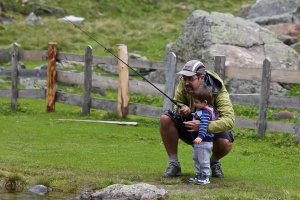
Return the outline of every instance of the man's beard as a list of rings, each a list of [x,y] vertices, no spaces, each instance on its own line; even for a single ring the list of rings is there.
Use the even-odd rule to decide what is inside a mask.
[[[193,94],[193,93],[199,89],[197,88],[199,87],[195,88],[188,86],[189,87],[185,87],[185,89],[189,94]]]

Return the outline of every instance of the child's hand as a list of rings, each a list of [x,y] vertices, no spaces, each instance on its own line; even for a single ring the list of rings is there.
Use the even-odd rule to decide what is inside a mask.
[[[200,137],[197,137],[194,141],[194,143],[199,144],[203,141],[202,140]]]

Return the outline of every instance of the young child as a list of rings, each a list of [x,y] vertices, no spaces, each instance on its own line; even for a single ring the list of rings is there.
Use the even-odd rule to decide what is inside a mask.
[[[200,120],[199,132],[194,132],[190,135],[193,137],[193,156],[194,164],[196,172],[196,176],[189,179],[188,182],[198,184],[206,184],[210,183],[209,177],[210,175],[210,155],[212,150],[213,144],[213,134],[207,132],[207,128],[210,121],[216,118],[213,107],[209,106],[213,103],[213,95],[209,87],[203,86],[197,91],[193,94],[194,106],[196,107],[196,111],[194,115],[194,120]]]

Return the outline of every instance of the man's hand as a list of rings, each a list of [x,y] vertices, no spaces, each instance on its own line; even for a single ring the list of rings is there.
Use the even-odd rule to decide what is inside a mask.
[[[199,120],[195,120],[191,121],[183,122],[185,125],[187,129],[188,127],[189,131],[190,132],[198,132],[199,128],[200,122]]]
[[[191,115],[191,111],[189,107],[184,105],[185,106],[182,106],[180,110],[179,109],[180,115],[184,116],[188,116],[190,113]]]
[[[194,143],[199,144],[203,141],[202,140],[200,137],[197,137],[194,141]]]

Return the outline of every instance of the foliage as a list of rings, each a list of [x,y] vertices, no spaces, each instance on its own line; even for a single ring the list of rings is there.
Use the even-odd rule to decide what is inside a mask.
[[[265,140],[260,139],[253,130],[235,128],[235,139],[233,151],[221,161],[226,176],[225,180],[212,179],[212,183],[206,186],[198,186],[187,184],[186,180],[194,174],[191,147],[180,141],[179,145],[180,151],[180,158],[184,176],[177,179],[165,179],[161,177],[167,164],[167,158],[159,134],[159,119],[130,116],[126,119],[117,119],[115,112],[107,112],[93,109],[90,115],[81,115],[81,108],[57,103],[55,113],[45,113],[45,100],[27,99],[20,100],[17,111],[10,111],[9,99],[1,99],[0,112],[0,120],[4,123],[0,123],[0,172],[9,169],[9,173],[18,174],[26,180],[27,185],[42,184],[67,192],[76,192],[91,189],[99,189],[115,183],[129,184],[139,182],[145,182],[167,188],[171,193],[170,199],[194,199],[200,196],[204,196],[208,199],[275,199],[295,199],[299,198],[300,187],[297,174],[300,169],[295,163],[299,163],[300,146],[296,144],[292,135],[287,134],[267,132]],[[138,126],[121,126],[105,124],[68,122],[58,122],[60,118],[81,119],[138,121]],[[285,170],[288,165],[290,170]]]
[[[129,116],[125,119],[118,119],[115,112],[108,112],[92,109],[89,116],[81,115],[81,108],[57,103],[55,113],[45,113],[45,100],[27,99],[20,99],[17,111],[11,111],[9,99],[0,99],[0,180],[9,176],[22,181],[23,185],[42,184],[67,192],[74,192],[102,188],[115,183],[123,183],[148,182],[170,190],[170,199],[254,199],[300,199],[299,180],[299,158],[300,148],[295,142],[293,135],[279,133],[267,132],[265,140],[260,139],[253,130],[235,128],[235,141],[233,151],[221,161],[226,178],[224,180],[212,179],[212,183],[206,186],[198,186],[187,184],[186,179],[194,174],[190,145],[179,143],[180,154],[179,154],[184,176],[176,179],[167,179],[161,178],[168,161],[159,133],[159,123],[157,119],[134,116]],[[185,1],[189,9],[181,10],[175,7],[181,1],[163,0],[120,1],[112,0],[70,1],[53,0],[47,2],[47,6],[64,8],[67,15],[83,16],[87,19],[81,27],[110,49],[114,50],[117,43],[126,43],[130,52],[135,52],[154,60],[163,60],[165,45],[176,39],[185,20],[192,10],[199,9],[210,11],[229,12],[237,14],[240,4],[254,2],[254,0],[245,0]],[[31,0],[29,4],[22,5],[19,1],[3,0],[9,10],[4,14],[12,16],[15,20],[15,24],[6,27],[0,33],[0,48],[8,49],[12,42],[17,41],[26,50],[46,50],[48,41],[56,41],[60,51],[83,54],[87,44],[92,44],[97,55],[106,55],[108,54],[93,41],[86,37],[71,25],[57,22],[58,16],[41,15],[44,25],[40,26],[29,26],[25,24],[25,17],[37,5],[41,4],[39,0]],[[138,126],[120,126],[104,124],[57,122],[60,118],[81,119],[138,121]],[[130,103],[145,103],[149,105],[162,106],[162,97],[132,94],[130,98]],[[257,118],[258,108],[254,106],[244,106],[234,105],[237,117]],[[73,90],[69,93],[81,93],[82,87],[71,87],[61,84],[59,90]],[[290,96],[299,96],[299,85],[292,85],[290,92]],[[107,91],[104,98],[116,100],[117,94],[113,91]],[[267,118],[273,120],[272,113],[279,110],[270,108]],[[31,66],[37,63],[27,63]],[[93,95],[99,98],[99,93]],[[79,65],[76,70],[81,70]]]
[[[70,15],[85,17],[85,23],[80,27],[88,32],[101,43],[107,47],[114,50],[116,44],[122,43],[127,45],[129,52],[135,52],[154,60],[164,60],[165,45],[174,41],[178,36],[184,22],[192,10],[199,9],[210,11],[228,12],[237,14],[241,5],[244,3],[254,2],[254,0],[235,0],[199,1],[185,1],[187,9],[179,9],[175,6],[181,1],[164,0],[160,1],[136,0],[126,1],[108,0],[72,1],[71,5],[68,1],[55,0],[46,1],[45,5],[38,0],[32,0],[26,4],[22,4],[18,1],[4,0],[8,11],[4,14],[9,15],[15,19],[15,23],[8,26],[3,26],[5,30],[1,32],[0,37],[1,49],[5,48],[9,48],[10,44],[14,42],[21,44],[22,49],[29,50],[46,50],[48,42],[53,41],[57,42],[59,50],[74,53],[83,53],[88,44],[93,46],[96,55],[107,55],[107,53],[94,41],[84,35],[76,29],[70,24],[56,22],[59,16],[50,16],[47,14],[37,14],[43,19],[43,25],[39,26],[29,26],[24,22],[27,15],[38,8],[51,7],[62,7],[65,11],[65,15]]]
[[[291,96],[300,97],[300,84],[291,84],[291,86],[289,90],[289,96]]]

